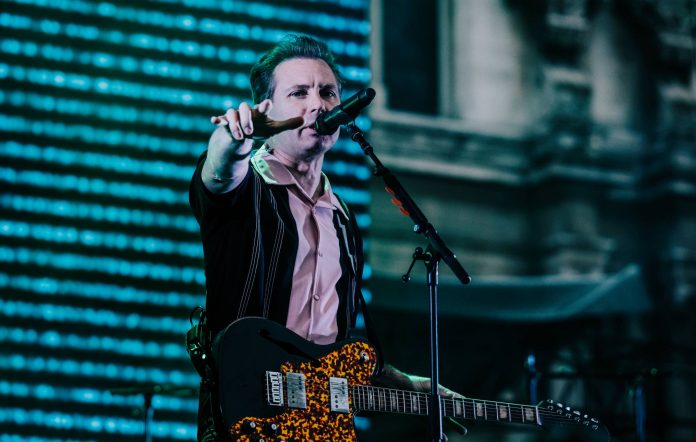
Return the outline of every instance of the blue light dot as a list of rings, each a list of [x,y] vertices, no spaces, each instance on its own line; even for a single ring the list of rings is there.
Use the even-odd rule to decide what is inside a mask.
[[[25,397],[29,395],[29,387],[25,384],[15,384],[12,389],[12,393],[15,395]]]
[[[60,345],[60,339],[59,335],[55,332],[54,331],[50,331],[43,334],[42,340],[44,344],[49,346],[56,347]]]
[[[21,355],[12,355],[10,358],[10,366],[15,369],[19,370],[24,368],[26,362],[24,357]]]
[[[187,16],[183,16],[179,17],[179,21],[181,25],[185,28],[190,28],[195,27],[196,23],[196,22],[195,18],[189,15],[185,15]]]
[[[82,365],[81,370],[82,374],[86,376],[94,376],[98,374],[97,369],[94,363],[90,361],[85,361]]]
[[[32,329],[25,331],[25,339],[27,339],[29,341],[35,341],[38,339],[38,335],[37,331],[36,331]]]
[[[40,384],[42,385],[38,385],[35,389],[35,392],[36,396],[42,399],[53,399],[55,396],[55,390],[52,386],[43,384]]]
[[[111,16],[115,13],[116,9],[116,7],[112,4],[104,2],[100,2],[97,8],[97,13],[104,16]]]
[[[48,371],[53,372],[58,371],[58,370],[60,366],[59,361],[54,358],[50,358],[49,360],[45,361],[43,361],[45,366]],[[39,361],[35,361],[36,364]]]
[[[56,21],[50,20],[42,20],[40,24],[40,27],[41,31],[50,34],[57,34],[60,30],[60,23]]]
[[[218,58],[223,61],[229,61],[231,58],[231,53],[229,49],[229,48],[223,46],[219,48],[218,53]]]
[[[72,360],[67,360],[63,362],[62,367],[61,367],[63,372],[64,371],[70,373],[74,373],[78,371],[79,371],[79,365],[76,361]]]
[[[207,58],[213,58],[215,57],[216,49],[213,45],[208,44],[204,44],[201,48],[201,52],[204,57]]]

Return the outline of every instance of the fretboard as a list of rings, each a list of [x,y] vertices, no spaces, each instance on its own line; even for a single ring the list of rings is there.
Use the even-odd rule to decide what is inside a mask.
[[[443,416],[464,419],[541,425],[538,407],[530,405],[526,405],[466,398],[456,398],[440,397]],[[389,412],[402,414],[429,415],[430,401],[430,394],[409,391],[363,385],[352,385],[352,401],[354,409],[360,411],[370,411]]]

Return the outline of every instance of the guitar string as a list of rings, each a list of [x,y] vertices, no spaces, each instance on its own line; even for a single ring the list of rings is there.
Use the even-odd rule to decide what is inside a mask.
[[[353,396],[369,395],[369,391],[363,391],[357,394],[355,390],[372,390],[374,397],[382,402],[387,401],[391,401],[391,396],[384,395],[381,399],[378,396],[378,392],[393,393],[397,396],[397,401],[402,401],[398,396],[400,394],[404,401],[412,402],[413,395],[418,402],[429,402],[430,393],[419,392],[385,387],[380,387],[364,384],[348,384],[349,387],[353,389]],[[452,398],[441,395],[444,404],[454,406],[454,401],[461,401],[466,405],[470,405],[479,404],[487,406],[495,406],[502,405],[506,407],[510,406],[512,411],[522,407],[531,408],[539,408],[539,412],[558,414],[553,411],[550,411],[542,406],[526,404],[520,404],[463,397],[461,398]],[[321,384],[321,386],[313,388],[305,389],[306,391],[317,394],[324,394],[328,395],[329,391],[320,380],[319,381],[305,382],[305,385]],[[558,410],[558,408],[553,408],[553,410]],[[567,412],[564,408],[562,412]]]
[[[524,408],[536,410],[545,416],[558,416],[563,420],[568,420],[564,413],[571,413],[573,418],[577,416],[571,411],[552,406],[551,410],[542,406],[525,404],[520,404],[471,398],[453,398],[442,396],[443,406],[454,408],[457,401],[461,401],[461,405],[465,407],[468,406],[472,408],[476,405],[499,408],[501,405],[505,408],[509,408],[511,414],[514,413],[524,414]],[[363,384],[348,384],[353,390],[353,397],[359,398],[359,401],[368,401],[369,390],[373,391],[373,396],[378,404],[383,403],[391,402],[391,396],[384,395],[380,398],[378,392],[389,393],[394,393],[396,398],[397,405],[403,401],[406,404],[413,402],[413,395],[421,408],[423,403],[429,403],[430,394],[426,393],[383,387],[379,387]],[[329,391],[324,386],[316,388],[304,389],[311,393],[328,395]],[[304,384],[322,384],[319,380]],[[355,390],[365,390],[359,392]],[[397,397],[401,394],[401,398]]]
[[[532,418],[526,417],[524,412],[516,407],[523,407],[532,408],[536,406],[528,405],[518,405],[514,407],[510,407],[509,414],[510,418],[500,417],[497,414],[495,419],[491,416],[489,419],[488,414],[493,414],[489,407],[484,417],[478,414],[474,417],[474,410],[473,405],[465,406],[466,414],[455,413],[453,404],[449,404],[443,403],[443,409],[445,417],[451,417],[456,419],[479,420],[494,422],[506,422],[518,424],[524,424],[537,425],[536,414],[537,409],[533,411]],[[398,402],[395,408],[386,403],[382,406],[378,404],[371,406],[365,403],[368,398],[363,398],[357,401],[353,399],[353,412],[366,411],[376,411],[412,415],[428,416],[427,412],[421,412],[428,409],[421,400],[418,411],[410,409],[408,402]],[[554,423],[567,425],[586,426],[590,425],[590,421],[586,424],[582,421],[575,421],[575,419],[562,416],[547,410],[538,409],[538,415],[542,418],[541,425],[548,423]],[[594,426],[599,424],[596,422],[591,422]]]
[[[573,412],[553,406],[551,410],[536,405],[519,404],[469,398],[456,398],[442,397],[444,412],[451,412],[453,417],[467,419],[477,419],[473,416],[474,407],[479,403],[487,412],[489,407],[493,407],[497,409],[500,404],[509,409],[510,419],[505,420],[517,419],[523,424],[536,424],[536,416],[542,417],[545,422],[561,423],[575,425],[585,425],[594,424],[598,426],[598,422],[592,422],[590,416],[577,415]],[[385,407],[395,408],[386,402],[391,402],[391,398],[387,398],[387,393],[394,393],[397,397],[396,412],[405,414],[418,415],[427,414],[430,393],[426,393],[375,386],[364,384],[347,384],[353,391],[353,403],[364,411],[376,411],[395,412]],[[329,395],[325,381],[311,380],[305,380],[305,387],[309,385],[314,387],[304,389],[312,393]],[[454,400],[461,400],[463,408],[467,411],[471,410],[468,416],[456,416]],[[419,407],[418,411],[407,411],[407,405],[413,401],[414,394]],[[370,406],[368,397],[370,388],[375,399],[372,406]],[[527,417],[524,408],[531,408],[534,413],[531,419]],[[403,396],[403,411],[399,410],[400,400],[397,395]],[[478,416],[484,420],[491,420],[487,416]],[[497,413],[495,421],[502,421]],[[378,392],[384,393],[384,397],[380,398]],[[426,414],[420,411],[425,408]],[[384,407],[380,408],[382,402],[384,402]],[[410,400],[405,399],[407,394]]]
[[[567,410],[552,404],[552,409],[545,408],[539,405],[531,405],[465,398],[451,398],[442,396],[442,407],[444,412],[451,411],[452,415],[448,417],[476,420],[475,411],[476,406],[480,404],[484,410],[484,416],[477,416],[486,420],[490,420],[487,415],[488,407],[495,407],[496,417],[495,421],[500,421],[499,412],[503,410],[497,408],[502,404],[507,411],[511,418],[504,420],[510,422],[514,419],[519,419],[521,424],[537,424],[537,417],[543,418],[542,426],[545,422],[560,423],[574,425],[599,425],[598,421],[592,421],[590,415],[578,415],[573,412],[576,410]],[[423,407],[427,416],[429,403],[430,393],[417,392],[384,387],[380,387],[364,384],[347,384],[353,390],[352,399],[353,407],[358,400],[363,407],[360,411],[376,411],[395,412],[387,409],[387,392],[397,394],[396,412],[405,414],[418,415],[425,415],[420,411]],[[305,392],[330,395],[326,387],[327,381],[305,380]],[[413,403],[412,394],[416,396],[419,408],[418,412],[409,412],[405,409],[407,405],[406,394]],[[470,415],[456,416],[455,401],[462,401],[461,406],[466,414],[467,407],[471,410]],[[373,389],[373,405],[370,409],[368,391],[355,392],[357,390],[368,390]],[[403,398],[403,405],[404,411],[399,411],[399,393]],[[528,418],[525,408],[534,412],[532,420]],[[384,392],[384,397],[380,399],[378,392]],[[268,386],[266,382],[266,393],[268,397]],[[378,408],[383,401],[384,408]],[[313,387],[307,389],[308,385]]]
[[[546,421],[577,425],[585,425],[583,421],[590,421],[591,417],[577,416],[571,411],[563,409],[561,414],[557,412],[562,409],[555,407],[551,410],[538,406],[468,398],[459,399],[442,397],[441,402],[446,413],[449,409],[453,413],[447,417],[475,420],[510,421],[505,418],[488,418],[489,407],[495,407],[497,410],[499,405],[503,405],[505,409],[509,409],[510,418],[518,418],[522,421],[513,423],[521,423],[536,424],[536,413]],[[382,387],[378,387],[362,384],[348,384],[353,390],[353,403],[355,408],[356,396],[358,399],[360,411],[377,411],[394,412],[385,408],[378,408],[380,403],[384,403],[385,407],[392,400],[385,395],[380,400],[376,392],[380,389],[384,392],[394,392],[403,396],[403,402],[397,397],[396,405],[397,413],[416,415],[427,415],[430,394],[426,393]],[[465,411],[472,411],[464,416],[457,416],[454,409],[455,401],[462,401],[461,405]],[[305,392],[329,395],[329,391],[324,387],[305,388]],[[365,391],[356,394],[356,389],[373,389],[373,406],[366,405],[369,393]],[[480,403],[486,411],[486,415],[474,417],[474,407]],[[415,395],[418,403],[419,411],[407,411],[408,405],[414,401],[411,395]],[[532,419],[527,418],[524,408],[530,409],[535,414]],[[321,384],[321,381],[312,381],[305,384]],[[399,411],[399,403],[403,403],[403,411]],[[598,421],[590,423],[598,426]],[[426,413],[419,412],[425,408]],[[569,418],[565,413],[571,413]],[[405,399],[408,395],[410,400]],[[579,417],[580,421],[574,419]]]

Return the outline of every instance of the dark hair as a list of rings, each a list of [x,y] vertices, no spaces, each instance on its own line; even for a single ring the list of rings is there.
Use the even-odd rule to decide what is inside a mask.
[[[343,79],[335,62],[333,54],[329,50],[326,44],[311,37],[304,35],[290,34],[284,38],[262,56],[258,62],[251,67],[250,78],[253,102],[257,104],[264,100],[273,96],[275,85],[273,79],[275,68],[283,62],[290,59],[299,58],[321,59],[331,68],[337,80],[339,91],[341,90]]]

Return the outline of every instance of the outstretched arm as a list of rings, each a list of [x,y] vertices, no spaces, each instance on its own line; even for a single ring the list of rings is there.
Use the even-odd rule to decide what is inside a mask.
[[[266,138],[282,131],[299,127],[305,123],[303,117],[297,117],[282,121],[275,121],[268,118],[267,114],[272,106],[271,100],[267,99],[252,108],[249,104],[244,102],[240,104],[238,109],[229,108],[224,115],[211,117],[211,122],[217,126],[209,141],[207,156],[201,172],[201,178],[206,188],[211,192],[217,194],[229,192],[238,186],[246,175],[249,166],[248,159],[253,143],[252,138]]]

